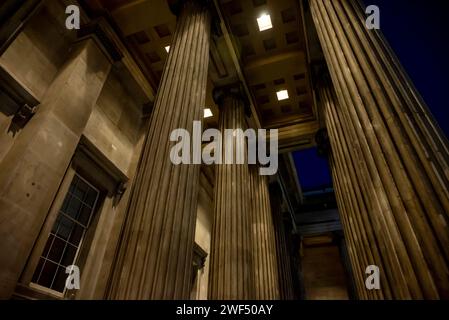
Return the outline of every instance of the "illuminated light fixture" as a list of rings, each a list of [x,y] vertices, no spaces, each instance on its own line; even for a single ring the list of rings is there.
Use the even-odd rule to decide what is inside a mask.
[[[205,110],[204,108],[204,118],[208,118],[213,116],[213,114],[210,108],[206,108]]]
[[[259,30],[262,31],[267,30],[272,28],[272,25],[270,15],[266,14],[262,14],[257,20],[258,26],[259,26]]]
[[[289,98],[288,91],[286,90],[281,90],[277,92],[277,97],[278,101],[285,100]]]
[[[170,46],[166,46],[165,49],[167,53],[169,52],[170,48]]]

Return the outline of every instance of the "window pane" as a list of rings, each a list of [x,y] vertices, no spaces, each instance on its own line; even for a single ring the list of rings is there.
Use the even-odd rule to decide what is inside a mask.
[[[60,210],[64,212],[67,212],[68,207],[70,198],[67,194],[64,200],[63,204]]]
[[[97,197],[98,193],[96,190],[92,189],[90,189],[87,194],[85,201],[85,203],[91,207],[92,208],[94,207],[95,201]]]
[[[78,220],[82,225],[87,226],[87,225],[89,221],[90,216],[92,212],[92,209],[87,206],[83,206],[83,207],[80,212],[80,214]]]
[[[48,255],[48,259],[54,262],[59,263],[63,254],[66,243],[66,242],[56,237],[55,238],[51,247],[50,251]]]
[[[84,230],[84,229],[82,226],[78,225],[76,225],[72,232],[72,233],[69,240],[70,243],[76,246],[78,246],[81,240]]]
[[[57,265],[47,260],[44,264],[41,275],[37,283],[40,285],[50,288],[50,286],[53,280],[53,278],[57,269]]]
[[[46,257],[48,253],[54,238],[54,235],[50,235],[46,243],[44,250],[42,254],[43,257]]]
[[[51,232],[48,238],[40,260],[33,276],[32,282],[62,292],[64,292],[66,278],[65,267],[74,264],[80,244],[86,231],[87,225],[93,213],[95,202],[98,198],[99,192],[76,174],[72,181],[67,194],[59,211]]]
[[[87,193],[89,187],[83,180],[79,179],[79,180],[74,191],[74,195],[79,199],[82,201],[83,201]]]
[[[32,282],[37,283],[38,283],[38,281],[42,268],[44,265],[45,260],[42,258],[40,258],[36,269],[34,273],[32,278]]]
[[[74,219],[77,219],[80,210],[82,205],[82,203],[78,198],[72,197],[68,203],[67,207],[63,212]],[[65,198],[69,198],[70,197],[69,195]]]
[[[67,246],[62,259],[61,264],[62,265],[65,267],[65,266],[72,265],[74,262],[77,250],[77,247],[67,244]]]
[[[73,221],[63,215],[61,215],[58,229],[56,235],[64,239],[68,239],[73,228],[75,224]]]
[[[55,279],[51,288],[52,289],[61,292],[63,292],[65,287],[65,283],[68,276],[69,275],[65,273],[65,267],[59,267],[57,271]]]

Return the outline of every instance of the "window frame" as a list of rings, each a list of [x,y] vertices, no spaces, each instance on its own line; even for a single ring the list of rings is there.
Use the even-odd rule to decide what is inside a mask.
[[[60,215],[65,216],[70,220],[79,225],[83,227],[83,232],[79,243],[78,243],[76,251],[71,265],[76,264],[81,251],[83,250],[83,246],[92,221],[94,217],[98,210],[98,204],[101,198],[101,190],[94,185],[81,175],[79,172],[75,171],[69,185],[69,189],[65,192],[63,203],[66,197],[69,196],[70,188],[76,176],[85,183],[91,188],[94,189],[97,193],[95,200],[91,208],[91,212],[88,220],[85,226],[76,220],[71,217],[66,213],[61,211],[62,204],[57,211],[56,216],[50,230],[47,235],[47,240],[45,241],[44,248],[53,232],[53,228],[57,220]],[[59,297],[63,298],[67,292],[66,286],[62,292],[43,286],[38,283],[31,280],[29,285],[35,289],[47,291],[52,294]],[[59,260],[59,262],[53,261],[44,257],[44,259],[56,264],[60,267],[62,267]],[[66,240],[59,237],[55,234],[53,234],[55,238],[59,238],[66,243],[70,243],[68,239]],[[42,249],[38,262],[43,256],[42,256],[44,249]],[[56,272],[53,278],[52,284],[55,282]],[[38,266],[38,264],[34,269],[33,276],[36,271]],[[76,197],[79,201],[84,202]]]
[[[65,287],[63,293],[32,282],[33,276],[43,252],[47,241],[58,216],[65,198],[69,191],[72,182],[76,175],[91,186],[95,188],[99,193],[95,202],[92,213],[87,226],[81,240],[73,263],[76,264],[81,254],[84,250],[90,250],[85,245],[86,239],[91,231],[91,227],[96,228],[94,221],[96,220],[96,215],[101,213],[105,195],[104,189],[92,183],[88,180],[89,176],[82,171],[77,170],[77,166],[72,162],[67,170],[59,189],[57,192],[46,219],[44,223],[28,260],[28,262],[22,274],[18,285],[27,287],[33,291],[36,291],[41,294],[47,295],[51,298],[62,299],[66,298],[69,292]],[[82,265],[77,266],[81,269]]]
[[[61,182],[58,189],[54,191],[52,204],[37,236],[34,246],[29,255],[27,263],[23,270],[16,287],[16,293],[20,296],[54,299],[71,299],[76,298],[79,290],[69,290],[62,294],[59,292],[36,284],[32,284],[33,275],[44,249],[51,230],[57,218],[73,179],[76,173],[101,192],[96,202],[95,210],[89,221],[89,225],[83,237],[83,241],[77,253],[76,264],[82,271],[87,261],[100,221],[105,213],[105,206],[112,205],[113,209],[119,204],[122,196],[126,189],[129,180],[128,176],[112,163],[86,136],[82,135],[71,161]],[[83,279],[83,274],[81,274],[81,286]],[[106,199],[112,199],[111,203]]]

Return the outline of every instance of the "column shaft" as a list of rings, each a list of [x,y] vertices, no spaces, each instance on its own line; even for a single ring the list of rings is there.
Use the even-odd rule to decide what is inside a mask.
[[[356,139],[356,137],[345,136],[341,127],[341,123],[336,112],[337,106],[336,98],[331,89],[325,88],[320,88],[319,93],[320,99],[323,105],[326,123],[331,141],[332,151],[330,162],[333,178],[336,196],[339,206],[339,212],[344,228],[345,237],[348,242],[348,253],[352,263],[356,280],[356,286],[359,298],[365,298],[372,297],[384,298],[384,292],[388,297],[389,291],[388,282],[385,282],[385,277],[381,278],[382,291],[367,291],[364,284],[365,272],[366,267],[373,264],[379,266],[382,274],[390,273],[391,270],[385,269],[379,256],[379,251],[377,241],[373,235],[373,228],[370,220],[368,216],[368,210],[370,210],[370,197],[369,193],[365,192],[361,182],[364,178],[363,174],[358,169],[358,177],[355,169],[358,164],[357,160],[354,160],[355,156],[351,157],[352,151],[348,145],[352,138]]]
[[[248,165],[245,158],[244,164],[218,164],[216,168],[215,189],[215,212],[212,231],[211,262],[211,268],[209,286],[209,299],[255,299],[255,293],[251,227],[251,206],[249,190],[249,174]],[[220,114],[220,122],[219,127],[222,134],[228,129],[242,129],[246,128],[243,102],[240,98],[231,94],[224,97]],[[236,134],[232,139],[233,143],[231,151],[228,144],[223,143],[223,154],[229,152],[233,154],[235,159],[237,145],[245,146],[245,137]]]
[[[267,181],[267,177],[259,175],[259,168],[255,165],[250,165],[250,176],[251,212],[252,216],[251,219],[253,243],[253,259],[255,275],[255,281],[256,299],[260,300],[279,299],[279,290],[278,275],[276,259],[276,247],[273,221],[270,204]]]
[[[399,64],[379,32],[365,28],[365,16],[356,0],[333,1],[327,0],[310,0],[311,10],[338,99],[338,106],[334,104],[327,116],[331,123],[326,123],[332,128],[334,177],[339,189],[339,204],[344,215],[343,224],[353,238],[354,266],[355,274],[366,263],[373,261],[384,270],[380,275],[387,278],[390,286],[383,286],[382,296],[396,298],[449,298],[449,226],[449,176],[448,163],[449,155],[447,141],[439,130],[426,106],[401,69]],[[377,294],[366,291],[365,298],[382,298]],[[338,137],[346,139],[347,145],[334,143]],[[353,162],[353,168],[346,164]]]
[[[198,1],[183,1],[183,7],[179,16],[171,47],[155,102],[149,130],[142,155],[141,163],[130,200],[127,215],[118,250],[109,293],[109,298],[120,299],[188,299],[191,287],[192,259],[198,193],[200,164],[186,164],[174,165],[170,159],[170,151],[173,144],[168,142],[172,131],[179,128],[186,129],[189,133],[193,133],[193,121],[201,121],[205,99],[209,54],[210,16],[206,7]]]
[[[281,203],[280,197],[282,196],[278,186],[274,185],[270,185],[270,200],[276,247],[276,257],[278,274],[279,290],[279,295],[281,300],[293,300],[295,296],[293,286],[293,279],[290,255],[287,244],[287,236],[282,216]]]

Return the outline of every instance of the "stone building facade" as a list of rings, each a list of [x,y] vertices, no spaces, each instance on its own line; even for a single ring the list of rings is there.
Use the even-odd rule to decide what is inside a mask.
[[[0,4],[0,299],[293,299],[303,297],[303,290],[318,298],[348,298],[347,287],[353,285],[353,297],[361,299],[436,299],[449,297],[449,187],[448,143],[379,31],[365,29],[363,10],[356,0],[209,1],[205,0],[165,1],[90,1],[16,1]],[[178,127],[192,131],[193,121],[202,121],[204,128],[228,129],[279,129],[279,173],[269,177],[259,175],[260,164],[203,165],[177,165],[170,161],[170,133]],[[298,206],[303,196],[289,152],[318,144],[327,151],[341,224],[314,229],[298,228]],[[300,261],[310,256],[312,265],[323,258],[338,263],[338,272],[325,278],[331,281],[324,293],[316,288],[314,268]],[[368,290],[365,286],[365,268],[370,265],[380,266],[381,290]],[[80,7],[81,28],[77,31],[66,27],[68,5]],[[67,288],[66,266],[75,265],[80,269],[80,288]],[[262,12],[271,12],[270,31],[259,31],[254,17]],[[325,132],[324,139],[314,139],[318,130]],[[314,251],[317,242],[331,247]],[[284,103],[277,93],[286,92],[288,101]]]

